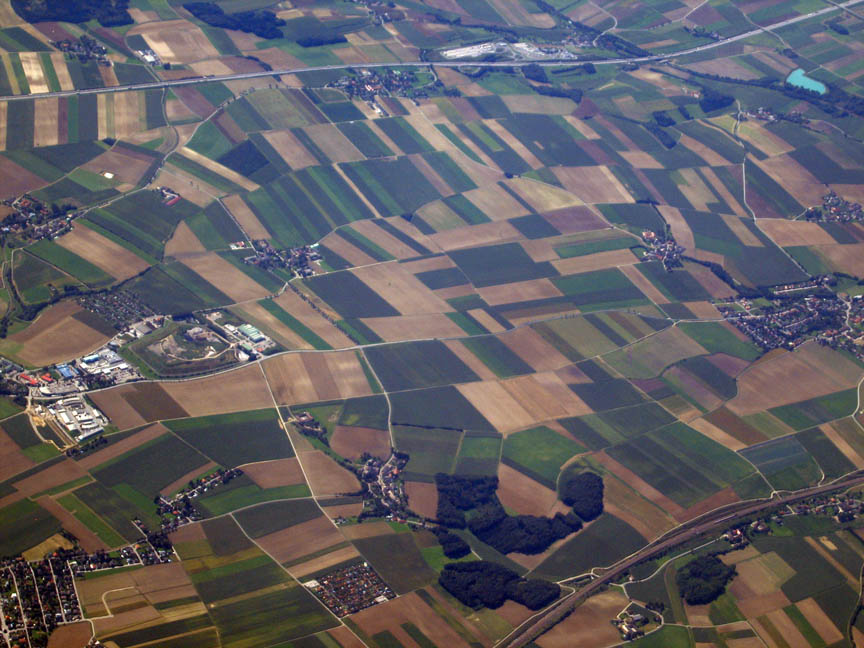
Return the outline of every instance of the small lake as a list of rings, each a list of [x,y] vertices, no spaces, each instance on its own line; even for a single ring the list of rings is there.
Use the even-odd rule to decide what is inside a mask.
[[[805,74],[803,69],[799,68],[790,73],[786,80],[786,82],[794,86],[819,93],[820,94],[825,94],[827,90],[826,86],[822,83],[809,77]]]

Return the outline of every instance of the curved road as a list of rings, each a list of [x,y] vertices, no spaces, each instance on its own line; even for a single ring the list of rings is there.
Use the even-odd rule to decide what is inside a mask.
[[[555,624],[577,604],[598,591],[639,563],[662,554],[672,548],[704,534],[730,526],[737,519],[745,518],[761,511],[789,504],[833,491],[864,484],[864,471],[855,471],[829,484],[801,490],[775,499],[741,502],[717,509],[687,522],[657,539],[651,544],[614,565],[584,587],[566,596],[526,621],[498,643],[495,648],[520,648],[532,641]]]
[[[98,94],[164,88],[220,81],[229,81],[297,73],[355,68],[416,67],[428,67],[432,65],[451,68],[468,67],[516,67],[537,64],[544,66],[556,66],[582,63],[587,61],[560,59],[552,61],[543,59],[527,59],[518,61],[484,62],[458,61],[417,61],[394,63],[347,64],[280,69],[223,75],[213,75],[100,88],[40,93],[12,96],[0,96],[0,101],[13,101],[34,98],[60,97],[89,94]],[[751,37],[765,31],[784,27],[828,13],[848,8],[864,2],[864,0],[847,0],[805,15],[799,16],[706,44],[672,53],[637,57],[597,60],[589,61],[595,65],[612,65],[658,61],[674,57],[697,53]]]

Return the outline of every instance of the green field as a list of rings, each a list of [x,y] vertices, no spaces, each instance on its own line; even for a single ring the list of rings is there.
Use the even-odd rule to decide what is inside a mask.
[[[585,451],[584,447],[545,426],[541,426],[509,435],[504,441],[502,460],[509,465],[526,474],[549,488],[556,489],[558,476],[562,465],[575,455]]]
[[[165,424],[182,439],[196,448],[207,457],[226,467],[235,467],[247,463],[295,456],[285,433],[280,426],[277,412],[273,410],[258,410],[230,414],[170,421]]]

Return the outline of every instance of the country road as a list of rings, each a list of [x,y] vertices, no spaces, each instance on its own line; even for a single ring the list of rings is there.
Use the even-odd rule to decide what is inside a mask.
[[[864,484],[864,471],[856,471],[838,479],[830,484],[803,489],[787,495],[767,500],[741,502],[716,509],[681,525],[630,556],[621,560],[587,585],[566,596],[524,622],[496,644],[496,648],[522,648],[554,625],[577,604],[600,590],[639,563],[658,556],[672,548],[711,531],[718,531],[733,524],[735,520],[742,519],[764,510],[773,508],[841,489]]]
[[[346,64],[278,69],[267,71],[241,73],[222,75],[212,75],[99,88],[18,95],[10,95],[0,96],[0,101],[15,101],[36,98],[64,97],[89,94],[98,94],[166,88],[220,81],[230,81],[298,73],[355,68],[418,67],[428,67],[432,65],[451,68],[468,67],[516,67],[537,64],[544,66],[557,66],[588,61],[571,60],[524,59],[517,61],[482,62],[464,61],[410,61],[395,63],[378,63]],[[701,52],[751,37],[766,31],[784,27],[828,13],[848,8],[864,2],[864,0],[848,0],[842,3],[833,3],[823,9],[745,32],[740,34],[676,52],[639,57],[596,60],[589,61],[595,65],[613,65],[657,61]]]

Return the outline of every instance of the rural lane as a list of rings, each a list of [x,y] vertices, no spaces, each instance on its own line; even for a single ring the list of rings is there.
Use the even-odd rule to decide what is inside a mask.
[[[855,471],[829,484],[800,490],[780,497],[754,502],[741,502],[717,509],[687,522],[667,533],[637,552],[610,567],[607,571],[582,588],[566,596],[524,622],[496,644],[496,648],[521,648],[535,639],[565,616],[575,605],[597,592],[639,563],[658,556],[675,547],[706,533],[728,527],[737,520],[751,516],[761,511],[789,504],[833,491],[864,484],[864,471]]]
[[[278,69],[267,71],[241,73],[222,75],[212,75],[101,88],[51,92],[12,96],[8,95],[0,96],[0,101],[15,101],[36,98],[64,97],[89,94],[98,94],[166,88],[204,83],[230,81],[298,73],[357,68],[365,69],[395,67],[428,67],[432,65],[451,68],[470,67],[516,67],[537,64],[544,66],[556,66],[581,63],[589,61],[569,60],[526,59],[518,61],[483,62],[459,61],[410,61],[395,63],[346,64]],[[596,60],[590,62],[595,65],[611,65],[659,61],[675,57],[698,53],[748,38],[763,32],[784,27],[828,13],[848,8],[864,2],[864,0],[848,0],[842,3],[834,3],[820,10],[755,29],[740,34],[676,52],[638,57]]]

